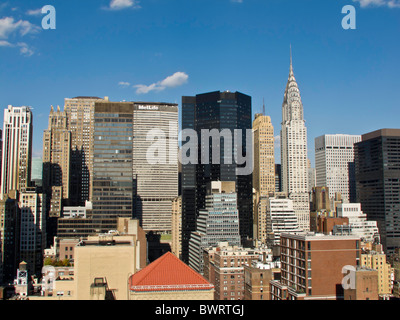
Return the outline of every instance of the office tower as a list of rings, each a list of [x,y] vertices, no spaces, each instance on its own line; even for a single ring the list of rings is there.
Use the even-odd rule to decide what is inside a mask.
[[[275,192],[282,192],[282,188],[281,165],[279,164],[275,164]]]
[[[152,231],[156,233],[171,233],[171,217],[172,213],[171,202],[178,194],[178,104],[147,102],[135,102],[133,113],[133,159],[134,197],[134,216],[141,221],[142,228],[147,232]],[[154,140],[150,139],[154,134]]]
[[[266,204],[266,225],[267,243],[270,248],[279,247],[281,234],[285,233],[300,232],[299,227],[296,214],[295,214],[293,206],[293,200],[282,198],[277,197],[267,199]]]
[[[315,155],[316,177],[316,182],[317,186],[325,186],[329,188],[329,195],[332,200],[336,193],[340,193],[344,202],[356,202],[355,195],[355,179],[354,156],[354,144],[361,140],[361,136],[357,135],[352,135],[337,134],[333,135],[325,135],[315,138]]]
[[[361,203],[362,211],[367,214],[367,219],[377,221],[382,243],[386,254],[394,253],[395,248],[400,246],[400,209],[399,205],[400,193],[400,129],[383,129],[362,135],[362,141],[355,144],[355,161],[357,202]]]
[[[71,133],[67,128],[67,114],[65,111],[61,112],[59,106],[55,112],[53,106],[51,106],[48,129],[44,131],[43,138],[43,188],[49,199],[49,217],[61,217],[62,209],[62,204],[66,205],[69,198],[70,182],[70,161],[71,139]],[[71,187],[76,189],[76,186]]]
[[[188,262],[190,234],[196,230],[196,220],[200,210],[205,208],[206,185],[209,181],[236,181],[236,190],[238,198],[238,203],[240,227],[240,234],[243,241],[252,237],[253,224],[252,219],[252,174],[237,174],[237,170],[241,170],[247,165],[252,165],[251,159],[243,165],[235,161],[236,157],[242,156],[248,159],[251,155],[252,144],[246,142],[246,136],[251,129],[251,108],[251,97],[238,92],[233,93],[228,91],[222,92],[217,91],[198,95],[194,97],[182,97],[182,130],[192,129],[196,134],[197,140],[192,142],[198,145],[198,153],[189,155],[198,158],[198,162],[182,164],[182,260]],[[220,132],[224,130],[234,140],[234,130],[238,130],[237,138],[242,138],[242,154],[237,152],[233,142],[229,145],[229,137],[220,140],[221,143],[215,142],[205,145],[207,138],[202,144],[201,133],[210,132],[214,129]],[[212,162],[213,147],[220,150],[219,165]],[[183,148],[190,141],[190,137],[182,137]],[[231,151],[225,154],[225,146],[232,146]],[[209,158],[203,160],[201,154],[206,155],[208,151]],[[187,155],[191,150],[183,150],[183,154]],[[233,158],[231,163],[225,159]]]
[[[4,195],[2,200],[0,200],[0,255],[1,259],[0,264],[0,284],[2,285],[10,283],[14,278],[17,267],[20,260],[19,256],[20,230],[20,217],[18,203],[18,194],[14,191],[10,191],[10,194]]]
[[[217,246],[221,242],[227,242],[232,246],[239,246],[241,242],[239,231],[239,221],[237,205],[237,198],[235,182],[226,182],[214,181],[208,184],[206,200],[206,206],[204,210],[200,210],[196,225],[196,231],[192,233],[189,244],[189,266],[202,275],[204,263],[203,258],[203,249],[207,247]]]
[[[7,194],[10,190],[15,190],[23,192],[30,186],[31,174],[32,140],[32,132],[33,128],[32,123],[32,113],[29,107],[14,107],[10,105],[4,111],[3,144],[2,166],[1,189],[1,195]]]
[[[91,176],[92,164],[89,160],[92,158],[93,134],[94,104],[99,101],[107,101],[108,98],[103,99],[96,97],[75,97],[74,99],[66,98],[64,110],[67,116],[67,128],[71,133],[70,171],[70,186],[74,186],[69,189],[69,205],[85,205],[85,201],[91,199],[91,190],[90,190],[92,175]]]
[[[282,234],[281,239],[281,281],[271,281],[271,286],[272,300],[312,300],[316,299],[325,300],[334,300],[343,299],[343,290],[342,285],[343,277],[342,270],[344,266],[360,266],[360,238],[354,235],[338,236],[316,234],[303,232],[296,234]]]
[[[275,193],[275,165],[274,142],[274,129],[271,122],[271,118],[262,114],[256,114],[253,123],[253,134],[254,138],[253,155],[254,159],[253,182],[253,188],[260,193],[261,196]]]
[[[300,228],[304,230],[309,230],[309,194],[307,158],[307,131],[303,114],[303,106],[298,86],[293,72],[292,57],[290,57],[290,69],[288,81],[286,86],[282,108],[281,148],[282,182],[282,189],[293,202],[294,210],[298,218]]]
[[[182,198],[183,197],[179,196],[172,200],[172,218],[171,227],[172,229],[171,234],[172,238],[171,247],[171,252],[174,254],[179,258],[181,258],[182,252]]]
[[[379,232],[376,221],[367,221],[367,217],[361,209],[361,204],[357,203],[342,203],[337,206],[337,218],[348,218],[348,224],[351,228],[351,233],[359,236],[362,240],[371,242],[375,241],[380,242]]]
[[[92,209],[93,221],[101,232],[108,231],[116,228],[116,222],[118,217],[133,218],[133,186],[132,147],[133,103],[129,102],[111,102],[98,100],[94,106],[93,151],[93,156],[92,201]]]
[[[32,190],[26,190],[26,192],[21,193],[19,197],[20,219],[20,243],[19,252],[21,261],[27,262],[27,268],[30,274],[40,276],[41,274],[41,269],[43,265],[43,252],[46,247],[46,200],[44,194],[37,193]]]

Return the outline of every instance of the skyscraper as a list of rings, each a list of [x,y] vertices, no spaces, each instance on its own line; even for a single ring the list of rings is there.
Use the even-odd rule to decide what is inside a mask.
[[[400,198],[400,129],[382,129],[362,135],[362,140],[355,144],[355,160],[356,194],[357,202],[361,203],[362,210],[367,215],[367,219],[377,221],[382,243],[386,254],[394,253],[395,248],[400,247],[400,206],[399,202]]]
[[[31,174],[32,140],[32,113],[29,107],[14,107],[10,105],[4,111],[3,145],[1,187],[1,196],[2,196],[12,190],[23,192],[30,186]]]
[[[69,199],[70,179],[70,159],[71,137],[71,133],[67,128],[67,116],[65,111],[61,112],[59,106],[55,112],[52,105],[51,108],[48,129],[44,131],[43,138],[43,187],[45,192],[48,196],[50,201],[49,214],[50,217],[60,217],[62,210],[62,202]]]
[[[67,116],[67,128],[71,133],[70,173],[70,185],[73,186],[70,190],[69,200],[69,205],[85,205],[85,200],[91,200],[91,190],[90,190],[92,175],[91,176],[92,164],[90,161],[93,143],[94,108],[94,104],[99,101],[107,101],[108,98],[103,99],[96,97],[85,97],[76,97],[71,99],[65,98],[65,112]]]
[[[254,146],[253,149],[254,164],[253,177],[253,187],[261,196],[270,194],[275,192],[275,165],[274,142],[274,129],[271,122],[271,118],[262,114],[256,114],[253,123]]]
[[[252,110],[250,96],[237,92],[233,93],[228,91],[222,92],[217,91],[189,97],[182,97],[182,130],[191,129],[198,135],[196,141],[198,148],[197,163],[182,164],[182,257],[184,261],[188,262],[188,249],[191,232],[196,231],[196,219],[200,210],[206,207],[205,199],[207,183],[213,181],[235,181],[238,201],[240,228],[240,234],[243,241],[248,237],[252,238],[252,174],[237,175],[237,170],[245,166],[237,163],[224,160],[228,158],[234,159],[239,156],[247,157],[251,154],[252,144],[248,145],[246,141],[246,133],[251,132],[252,122],[251,118]],[[228,139],[223,139],[224,143],[214,142],[206,146],[203,142],[207,142],[201,138],[202,133],[216,129],[220,134],[224,129]],[[229,144],[229,137],[234,136],[234,130],[241,133],[236,136],[242,139],[241,150],[236,150],[233,140]],[[212,158],[213,153],[212,149],[220,149],[219,163],[213,163]],[[182,141],[184,145],[190,140],[183,137]],[[226,145],[231,146],[230,151],[225,152]],[[209,153],[207,159],[202,159],[202,155]]]
[[[147,232],[151,231],[156,232],[171,232],[171,222],[172,212],[171,201],[178,195],[178,104],[147,102],[135,102],[133,113],[133,168],[134,190],[135,199],[134,204],[134,216],[140,220],[142,228]],[[154,134],[154,141],[147,139]],[[161,143],[158,148],[156,143]]]
[[[336,193],[340,193],[344,202],[355,202],[355,180],[354,157],[354,144],[362,140],[360,135],[352,135],[337,134],[333,135],[325,135],[315,138],[315,155],[316,177],[317,186],[325,186],[329,188],[329,196],[332,200]]]
[[[116,228],[118,217],[133,218],[133,188],[132,145],[133,106],[133,102],[120,102],[96,101],[94,107],[93,150],[93,169],[92,188],[93,220],[101,233]]]
[[[307,131],[303,114],[303,106],[297,82],[294,75],[292,61],[292,55],[290,58],[290,70],[282,107],[281,149],[282,181],[282,189],[293,202],[294,211],[298,218],[299,227],[304,230],[309,230],[309,194],[307,156]]]

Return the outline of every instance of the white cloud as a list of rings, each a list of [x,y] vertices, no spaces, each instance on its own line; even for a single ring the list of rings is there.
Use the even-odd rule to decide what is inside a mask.
[[[26,57],[29,57],[33,55],[34,53],[34,51],[27,43],[23,42],[18,42],[17,44],[13,44],[9,42],[4,40],[0,40],[0,47],[6,47],[15,48],[19,48],[20,54]]]
[[[385,6],[389,8],[400,8],[400,0],[353,0],[353,2],[358,2],[362,8],[371,7],[378,7]]]
[[[33,24],[28,21],[24,20],[15,21],[13,17],[5,17],[1,19],[0,20],[0,38],[7,39],[9,35],[15,32],[19,32],[22,36],[24,36],[30,33],[37,33],[40,29],[41,28]]]
[[[42,8],[38,8],[40,9],[29,10],[25,13],[28,15],[33,16],[38,16],[42,15]]]
[[[243,0],[231,0],[231,2],[238,3],[243,3]]]
[[[3,40],[1,40],[0,43],[0,47],[11,47],[13,46],[10,42]]]
[[[25,43],[23,42],[19,42],[21,43],[17,43],[17,47],[21,48],[20,49],[20,54],[24,56],[29,57],[33,55],[34,54],[34,50]]]
[[[138,84],[140,85],[135,85],[134,88],[136,88],[136,93],[139,94],[145,94],[152,91],[161,91],[166,89],[167,88],[174,88],[182,85],[186,83],[187,83],[189,77],[186,73],[182,72],[177,72],[170,76],[169,76],[163,80],[156,83],[154,83],[150,85],[146,85]]]
[[[111,0],[111,1],[108,8],[107,6],[105,9],[112,10],[121,10],[129,8],[137,9],[141,8],[138,1],[136,0]]]
[[[122,81],[118,83],[119,86],[124,87],[129,87],[131,84],[128,82],[124,82]]]

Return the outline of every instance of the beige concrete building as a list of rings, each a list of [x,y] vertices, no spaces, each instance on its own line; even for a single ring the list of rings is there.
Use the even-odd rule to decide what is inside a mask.
[[[69,179],[70,175],[70,160],[71,138],[71,133],[67,128],[67,116],[65,111],[61,112],[59,106],[55,112],[52,105],[51,108],[48,129],[44,131],[43,138],[43,186],[45,191],[50,197],[49,217],[60,217],[62,210],[62,201],[69,199],[69,191],[70,183]]]
[[[254,159],[253,182],[253,188],[260,193],[261,196],[267,196],[271,193],[275,193],[275,165],[274,142],[274,129],[271,122],[271,118],[262,114],[256,114],[253,123],[254,145],[253,149]]]
[[[146,236],[144,231],[139,227],[139,220],[120,218],[117,225],[118,229],[108,234],[103,234],[95,236],[90,236],[85,240],[83,240],[73,248],[74,260],[74,268],[65,268],[64,275],[60,275],[59,268],[55,268],[53,278],[54,280],[51,289],[52,295],[48,296],[30,296],[29,299],[34,300],[46,299],[51,300],[126,300],[129,298],[128,291],[128,281],[131,276],[146,266],[147,259]]]
[[[108,101],[108,98],[103,99],[96,97],[75,97],[74,99],[66,98],[64,110],[67,117],[67,128],[71,133],[71,151],[70,158],[71,164],[70,171],[70,184],[74,186],[70,191],[70,195],[71,205],[84,205],[85,200],[91,200],[91,190],[90,190],[92,175],[92,159],[93,137],[94,115],[94,106],[96,102],[103,101]]]
[[[172,236],[171,247],[171,252],[177,256],[179,258],[181,257],[182,251],[182,197],[180,196],[173,199],[172,204],[172,220],[171,224],[172,228],[171,232]]]
[[[377,270],[370,269],[363,267],[357,267],[355,271],[355,288],[348,288],[344,289],[344,300],[379,300],[378,291],[378,274]]]
[[[373,245],[372,250],[364,250],[361,255],[361,266],[368,268],[373,269],[378,271],[378,292],[380,297],[384,297],[392,294],[392,268],[390,264],[386,260],[386,255],[382,249],[382,245]]]

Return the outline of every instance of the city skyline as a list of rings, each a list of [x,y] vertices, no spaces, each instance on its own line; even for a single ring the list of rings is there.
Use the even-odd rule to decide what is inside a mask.
[[[266,114],[271,116],[275,137],[279,137],[282,97],[289,64],[289,45],[292,44],[296,78],[302,94],[308,137],[308,154],[314,167],[313,139],[323,134],[362,134],[382,128],[396,127],[397,103],[388,97],[394,89],[399,68],[395,54],[398,43],[393,41],[400,26],[397,18],[400,10],[396,1],[391,7],[386,0],[379,5],[371,6],[368,1],[314,1],[298,3],[283,1],[239,1],[221,0],[216,3],[209,1],[172,1],[167,4],[160,1],[120,1],[121,6],[108,7],[113,1],[88,1],[75,7],[72,3],[21,1],[6,2],[0,6],[0,65],[5,75],[0,84],[0,102],[4,109],[10,104],[14,106],[32,106],[34,110],[33,156],[42,156],[42,133],[47,127],[47,116],[51,106],[64,105],[64,99],[84,95],[104,97],[109,96],[114,101],[166,101],[180,104],[181,96],[217,90],[240,91],[253,97],[253,114],[260,112],[265,98]],[[40,26],[43,15],[36,10],[46,4],[53,4],[57,11],[57,30],[42,30]],[[350,4],[356,8],[357,30],[344,30],[340,24],[344,16],[341,12],[342,7]],[[229,67],[234,63],[237,69]],[[354,122],[354,116],[361,121]]]

